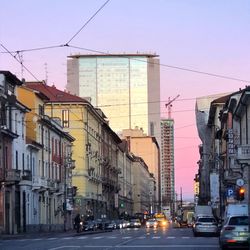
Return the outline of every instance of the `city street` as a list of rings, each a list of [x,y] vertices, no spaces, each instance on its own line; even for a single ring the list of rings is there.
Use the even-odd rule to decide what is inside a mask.
[[[69,250],[82,249],[139,249],[184,249],[190,250],[207,249],[219,249],[218,241],[218,237],[194,237],[191,228],[173,228],[169,227],[164,229],[162,227],[155,230],[151,228],[149,230],[143,227],[139,229],[128,229],[114,230],[110,232],[96,234],[68,236],[60,235],[45,237],[30,237],[19,239],[14,239],[2,240],[0,243],[0,250],[7,250],[13,249],[17,250],[21,249],[30,250],[28,249],[37,250],[50,250],[65,249]]]

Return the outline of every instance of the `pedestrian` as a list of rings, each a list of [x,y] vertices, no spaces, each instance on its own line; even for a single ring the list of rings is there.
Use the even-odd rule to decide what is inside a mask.
[[[81,218],[79,213],[78,213],[75,218],[74,221],[77,232],[78,234],[80,231],[80,226]]]

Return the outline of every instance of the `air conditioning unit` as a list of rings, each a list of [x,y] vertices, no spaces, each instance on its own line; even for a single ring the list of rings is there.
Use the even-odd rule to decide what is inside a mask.
[[[5,125],[1,125],[0,128],[4,130],[8,129],[7,128],[7,126]]]

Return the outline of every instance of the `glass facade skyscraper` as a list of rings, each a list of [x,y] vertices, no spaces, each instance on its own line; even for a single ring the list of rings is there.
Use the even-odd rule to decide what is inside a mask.
[[[110,127],[116,132],[119,133],[124,129],[142,128],[145,133],[156,137],[160,146],[160,81],[159,60],[156,55],[150,54],[111,54],[107,55],[76,55],[68,57],[68,75],[67,90],[84,98],[90,98],[92,105],[101,109],[108,118]]]

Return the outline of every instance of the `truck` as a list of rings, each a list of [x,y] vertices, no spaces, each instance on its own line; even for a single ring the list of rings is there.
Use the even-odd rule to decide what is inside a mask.
[[[225,209],[224,216],[224,220],[228,217],[232,215],[248,215],[248,204],[228,204]]]
[[[197,218],[200,216],[213,216],[212,207],[209,205],[197,205],[196,204],[195,209],[194,217]]]

